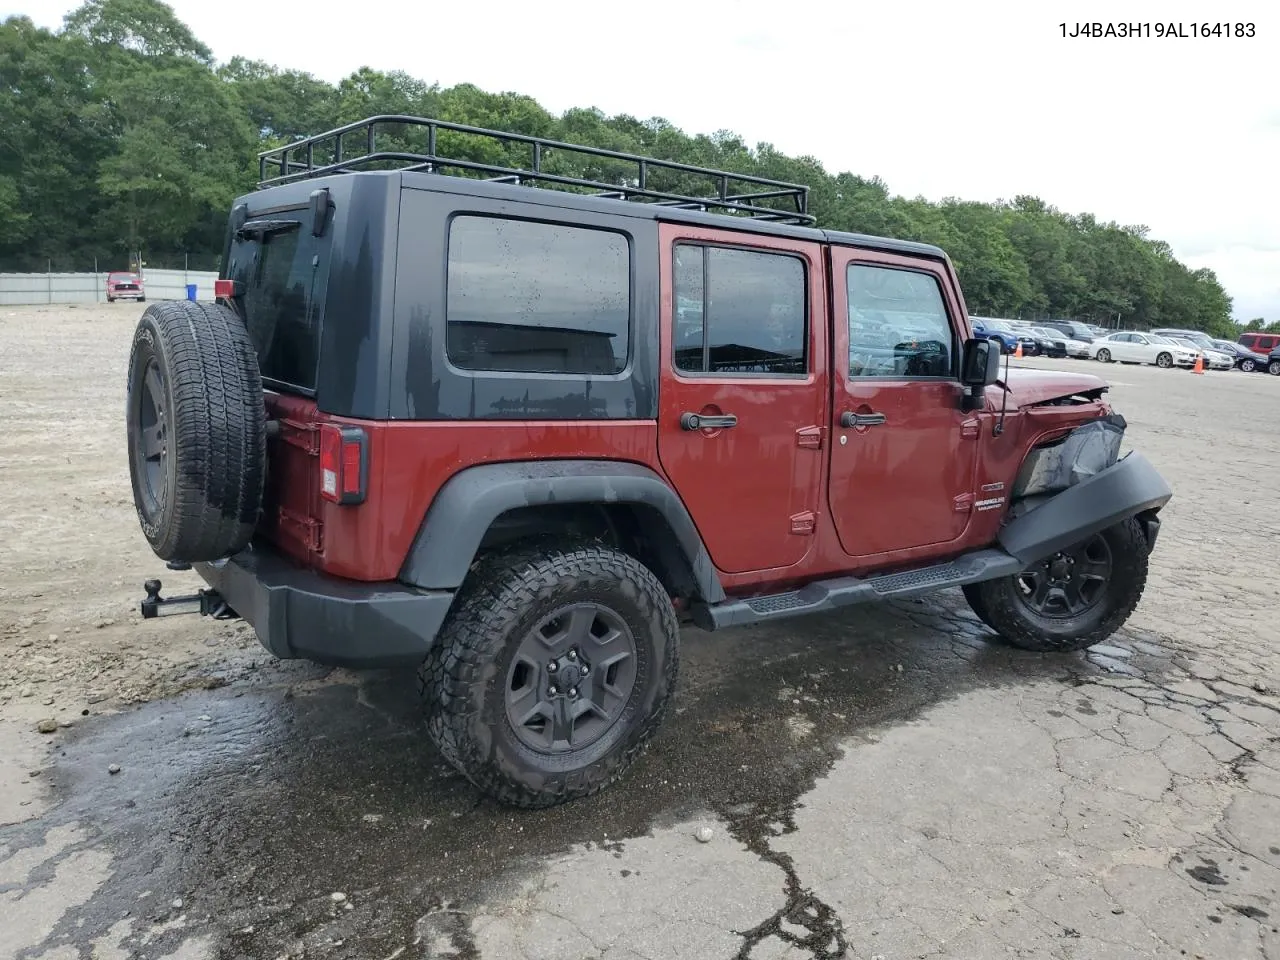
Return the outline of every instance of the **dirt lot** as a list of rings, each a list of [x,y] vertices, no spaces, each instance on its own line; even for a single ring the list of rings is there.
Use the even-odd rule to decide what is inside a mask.
[[[1280,627],[1274,613],[1280,590],[1280,378],[1055,361],[1023,362],[1108,375],[1129,434],[1174,486],[1144,602],[1115,642],[1088,655],[1044,659],[996,644],[955,596],[713,637],[691,631],[677,712],[627,785],[593,801],[523,818],[482,803],[423,747],[411,698],[398,678],[362,677],[271,661],[244,626],[184,617],[143,623],[136,615],[143,579],[163,575],[168,593],[196,587],[195,577],[165,574],[140,535],[131,503],[123,434],[123,370],[139,306],[0,309],[0,874],[0,957],[247,956],[667,957],[1184,956],[1280,958]],[[706,822],[717,829],[712,844],[689,843],[690,829]],[[42,718],[62,724],[55,735],[34,732]]]
[[[209,667],[240,647],[233,628],[179,618],[161,623],[142,623],[137,614],[144,579],[161,575],[168,591],[196,587],[198,577],[168,573],[141,537],[131,500],[124,436],[124,374],[132,328],[143,307],[124,303],[94,307],[0,307],[0,537],[6,545],[0,566],[0,699],[36,700],[45,714],[59,720],[76,719],[87,706],[93,711],[172,692],[186,685],[218,683]]]

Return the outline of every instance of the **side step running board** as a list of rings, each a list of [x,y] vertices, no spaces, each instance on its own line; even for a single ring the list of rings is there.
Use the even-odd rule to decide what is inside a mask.
[[[777,620],[834,609],[859,603],[927,594],[943,589],[1018,574],[1026,565],[1002,550],[987,548],[944,563],[865,579],[842,577],[811,583],[797,590],[777,594],[729,600],[713,605],[699,605],[692,611],[695,624],[706,630]]]

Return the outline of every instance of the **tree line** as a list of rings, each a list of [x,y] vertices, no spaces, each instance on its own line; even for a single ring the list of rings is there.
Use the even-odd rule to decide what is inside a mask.
[[[688,135],[661,118],[642,119],[580,107],[555,116],[527,95],[487,92],[467,83],[443,89],[405,74],[362,68],[333,85],[304,72],[238,57],[218,64],[207,46],[160,0],[88,0],[55,31],[37,27],[26,17],[9,17],[0,30],[0,270],[82,269],[95,258],[104,269],[126,266],[129,251],[142,250],[149,265],[216,267],[231,200],[256,185],[257,152],[375,114],[403,113],[516,132],[808,184],[811,210],[822,227],[932,242],[944,248],[956,265],[970,310],[977,315],[1072,318],[1130,327],[1187,326],[1235,338],[1230,299],[1210,269],[1191,270],[1146,229],[1061,211],[1033,195],[993,203],[896,197],[880,177],[828,172],[814,157],[789,157],[765,142],[752,147],[730,132]],[[502,148],[458,138],[454,149],[473,159],[500,163]],[[609,178],[608,163],[580,162],[563,173]]]

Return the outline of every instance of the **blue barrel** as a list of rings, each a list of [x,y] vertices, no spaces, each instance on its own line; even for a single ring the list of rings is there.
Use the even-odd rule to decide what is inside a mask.
[[[186,284],[186,298],[190,301],[195,301],[197,298],[197,284]]]

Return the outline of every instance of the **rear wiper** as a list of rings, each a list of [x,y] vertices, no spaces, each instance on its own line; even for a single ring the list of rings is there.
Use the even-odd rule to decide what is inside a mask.
[[[286,232],[300,227],[300,223],[295,220],[283,220],[260,219],[246,221],[236,231],[236,239],[242,239],[252,236],[260,239],[270,234]]]

